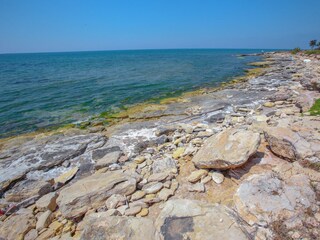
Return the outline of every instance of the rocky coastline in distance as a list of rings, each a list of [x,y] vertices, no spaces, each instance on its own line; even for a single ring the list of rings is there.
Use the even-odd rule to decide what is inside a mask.
[[[320,97],[320,57],[301,53],[294,55],[288,52],[263,53],[264,62],[254,63],[258,68],[249,71],[247,75],[217,89],[206,89],[174,99],[168,100],[163,104],[143,104],[108,117],[115,123],[106,129],[99,120],[88,123],[85,129],[66,128],[51,132],[20,136],[0,141],[0,239],[148,239],[202,239],[318,239],[320,235],[320,118],[316,110],[310,110]]]

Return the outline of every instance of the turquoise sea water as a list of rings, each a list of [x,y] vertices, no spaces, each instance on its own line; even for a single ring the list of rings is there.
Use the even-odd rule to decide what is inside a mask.
[[[257,61],[260,57],[252,57],[238,58],[237,54],[260,52],[262,50],[243,50],[204,49],[200,50],[151,50],[80,52],[64,53],[12,54],[0,54],[0,137],[5,137],[49,127],[84,120],[95,114],[128,105],[152,99],[165,97],[206,86],[214,86],[235,76],[243,74],[248,62]]]

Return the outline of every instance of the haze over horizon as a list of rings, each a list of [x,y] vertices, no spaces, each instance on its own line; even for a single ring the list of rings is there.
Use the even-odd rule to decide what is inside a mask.
[[[320,38],[318,27],[320,20],[320,1],[310,0],[306,1],[292,0],[274,1],[248,1],[232,0],[223,2],[213,1],[164,1],[130,1],[126,0],[110,1],[66,1],[14,0],[8,1],[0,0],[0,53],[55,52],[110,50],[149,49],[206,48],[231,48],[270,49],[288,49],[296,47],[307,48],[309,40]]]

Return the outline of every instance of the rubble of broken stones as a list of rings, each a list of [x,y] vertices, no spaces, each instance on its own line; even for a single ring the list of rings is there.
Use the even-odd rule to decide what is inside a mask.
[[[276,53],[265,56],[275,62],[264,75],[236,85],[239,89],[272,87],[274,93],[260,104],[233,106],[233,113],[225,112],[206,124],[200,119],[157,126],[155,140],[138,143],[131,155],[102,133],[69,132],[38,137],[31,140],[9,142],[0,155],[0,186],[1,193],[0,206],[2,213],[0,225],[0,238],[9,239],[160,239],[317,239],[320,235],[320,116],[308,116],[308,109],[320,95],[316,84],[307,84],[308,79],[320,78],[319,59],[304,65],[303,58],[298,56],[296,61],[287,61],[289,53]],[[232,197],[229,202],[215,201],[213,195],[221,195],[220,199]]]

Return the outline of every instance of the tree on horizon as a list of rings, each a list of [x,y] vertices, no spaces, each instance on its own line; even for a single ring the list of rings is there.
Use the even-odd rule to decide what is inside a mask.
[[[311,40],[309,44],[312,49],[314,49],[315,46],[317,46],[320,44],[318,42],[318,45],[317,44],[317,40]]]

